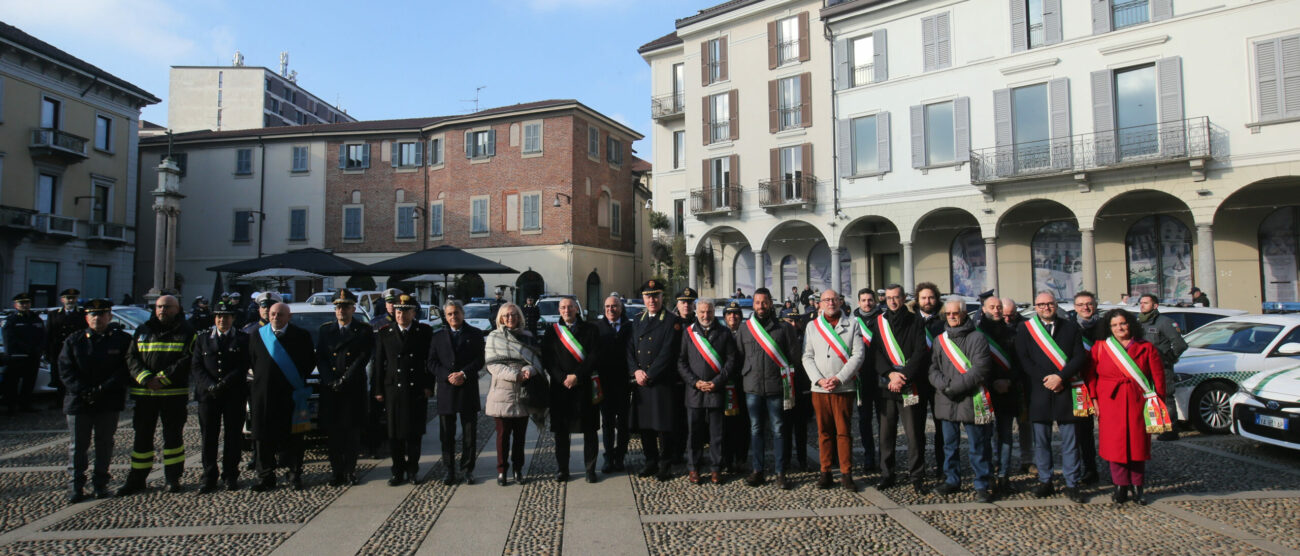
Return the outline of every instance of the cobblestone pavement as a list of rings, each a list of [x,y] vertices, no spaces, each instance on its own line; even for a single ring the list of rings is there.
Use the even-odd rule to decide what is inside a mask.
[[[1018,449],[1013,459],[1013,492],[988,505],[975,502],[964,443],[962,449],[962,491],[946,496],[936,495],[932,443],[926,441],[926,489],[918,494],[907,482],[881,491],[873,487],[878,475],[858,476],[860,491],[819,490],[815,429],[809,436],[808,468],[790,464],[793,489],[782,492],[771,482],[755,489],[743,484],[744,470],[727,474],[722,485],[687,483],[684,465],[676,465],[671,481],[635,477],[644,462],[637,438],[633,438],[625,472],[603,475],[597,484],[587,484],[579,471],[569,483],[555,483],[554,438],[548,431],[529,443],[528,483],[495,507],[503,517],[486,552],[509,554],[561,554],[599,545],[608,554],[936,553],[947,554],[1300,554],[1300,453],[1265,446],[1237,437],[1187,434],[1178,442],[1154,442],[1154,460],[1148,465],[1149,506],[1113,505],[1106,462],[1099,465],[1100,483],[1083,488],[1090,503],[1078,506],[1059,495],[1037,500],[1029,491],[1037,477],[1019,473]],[[406,554],[455,552],[453,539],[442,537],[449,523],[474,519],[461,501],[503,491],[493,483],[491,456],[478,458],[478,484],[442,485],[443,469],[437,449],[436,412],[431,411],[421,485],[403,489],[387,488],[388,461],[367,459],[360,462],[361,487],[328,487],[329,466],[322,446],[307,451],[304,491],[281,488],[270,494],[251,493],[252,472],[242,473],[243,490],[200,495],[196,491],[201,461],[196,419],[186,429],[188,491],[177,495],[162,492],[162,466],[155,467],[147,493],[70,505],[66,500],[67,435],[62,417],[51,409],[0,422],[0,554],[266,554],[311,548],[317,554]],[[114,452],[114,489],[124,480],[131,434],[128,411],[122,414]],[[478,430],[479,452],[494,444],[493,420],[483,415]],[[565,519],[576,507],[610,519]],[[344,520],[327,522],[335,537],[318,536],[323,521],[342,512]],[[573,436],[574,459],[581,460],[581,435]],[[906,450],[900,438],[898,462],[906,462]],[[379,508],[374,515],[348,514]],[[352,539],[345,549],[336,539]]]

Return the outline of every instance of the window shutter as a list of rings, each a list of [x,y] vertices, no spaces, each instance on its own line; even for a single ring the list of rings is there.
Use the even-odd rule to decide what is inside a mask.
[[[740,189],[739,157],[740,156],[734,154],[729,156],[730,175],[730,179],[729,183],[739,189]],[[739,202],[739,199],[735,200]]]
[[[1173,17],[1172,0],[1150,0],[1150,21],[1159,21],[1169,19]]]
[[[951,66],[950,15],[946,12],[935,16],[935,35],[936,69],[943,69]]]
[[[702,85],[707,85],[711,83],[710,78],[710,58],[709,41],[706,40],[701,43],[701,81]]]
[[[854,85],[851,78],[853,67],[856,61],[850,59],[849,49],[848,45],[849,41],[845,39],[838,39],[833,44],[833,55],[835,71],[834,74],[834,89],[837,91],[850,88]]]
[[[920,105],[915,105],[910,107],[911,133],[911,150],[912,164],[913,168],[921,168],[925,166],[925,140],[924,117],[924,106]]]
[[[922,38],[923,46],[922,50],[923,58],[923,71],[931,71],[936,69],[936,53],[935,49],[936,35],[935,25],[936,21],[935,16],[930,16],[922,19]]]
[[[418,141],[414,143],[415,153],[414,166],[423,166],[423,153],[424,141]]]
[[[1182,156],[1186,151],[1188,139],[1187,130],[1182,121],[1184,117],[1181,63],[1181,56],[1161,58],[1156,62],[1158,109],[1161,122],[1160,127],[1161,147],[1162,155],[1167,157]]]
[[[1061,0],[1043,0],[1044,44],[1055,44],[1060,43],[1063,39],[1061,12]]]
[[[769,133],[776,133],[779,129],[779,80],[770,80],[768,84],[768,93]]]
[[[806,128],[811,127],[813,123],[812,118],[812,103],[811,80],[811,73],[807,72],[799,75],[800,94],[801,127]]]
[[[1071,112],[1070,105],[1069,78],[1057,78],[1048,82],[1049,123],[1050,127],[1050,152],[1053,168],[1058,169],[1069,168],[1072,164]]]
[[[702,118],[703,140],[703,145],[709,145],[711,142],[711,107],[710,96],[707,95],[702,97]]]
[[[802,62],[810,60],[811,56],[809,25],[809,12],[803,12],[798,15],[798,20],[799,38],[798,42],[799,52],[799,60]]]
[[[728,91],[729,125],[729,136],[731,140],[737,140],[739,137],[739,119],[738,114],[739,110],[738,93],[738,89],[733,89]]]
[[[1097,165],[1107,165],[1113,163],[1116,150],[1114,127],[1113,84],[1113,76],[1110,70],[1099,70],[1091,73],[1091,89],[1093,109],[1093,130],[1095,134],[1095,156]]]
[[[840,177],[848,177],[854,175],[853,166],[853,155],[855,151],[853,143],[854,139],[852,131],[852,119],[837,119],[836,142],[837,169]]]
[[[954,147],[955,160],[960,162],[970,161],[970,132],[969,97],[959,97],[954,100],[954,132],[955,136]]]
[[[1282,117],[1282,104],[1281,91],[1279,87],[1280,73],[1277,52],[1280,40],[1274,39],[1255,43],[1256,86],[1260,122]]]
[[[487,156],[495,156],[496,134],[496,130],[487,130]]]
[[[363,155],[362,160],[362,168],[368,169],[370,166],[370,157],[371,145],[367,143],[362,148]]]
[[[1281,115],[1290,116],[1300,115],[1300,35],[1285,37],[1278,40],[1279,61],[1277,65],[1281,85],[1278,89],[1282,92],[1280,104]]]
[[[347,160],[346,159],[346,144],[339,144],[338,169],[345,169]]]
[[[813,178],[813,166],[812,143],[803,143],[801,146],[801,169],[802,175],[806,178]],[[809,194],[809,192],[805,192],[805,196]]]
[[[702,163],[702,184],[701,188],[706,191],[710,190],[712,185],[711,180],[711,173],[712,167],[710,159],[704,159]],[[708,199],[707,195],[704,199]]]
[[[769,168],[770,172],[769,176],[774,188],[781,178],[780,165],[780,148],[773,148],[769,150]]]
[[[888,79],[887,30],[882,28],[873,32],[873,70],[874,74],[873,78],[875,82],[882,82]]]
[[[1027,10],[1027,5],[1025,0],[1009,0],[1010,6],[1010,15],[1011,19],[1010,23],[1012,52],[1020,52],[1028,49]]]
[[[719,66],[719,79],[724,81],[729,79],[728,60],[728,46],[726,37],[721,37],[718,39],[719,43],[719,60],[717,61]]]
[[[1090,0],[1091,4],[1092,28],[1092,35],[1103,34],[1111,31],[1112,27],[1111,18],[1111,0]]]
[[[400,144],[396,141],[392,141],[390,144],[390,152],[391,166],[396,169],[399,165],[400,153]]]
[[[1014,137],[1012,117],[1011,90],[1006,88],[993,91],[995,139],[995,154],[994,167],[997,175],[1010,175],[1014,173]]]
[[[779,40],[778,33],[778,21],[770,21],[767,25],[768,61],[769,65],[769,69],[773,69],[777,68],[779,64],[778,47]]]
[[[472,134],[469,130],[464,133],[464,142],[465,158],[472,158],[473,154],[472,138]]]
[[[886,111],[876,114],[876,134],[878,166],[877,171],[882,173],[891,171],[890,123],[890,113]]]

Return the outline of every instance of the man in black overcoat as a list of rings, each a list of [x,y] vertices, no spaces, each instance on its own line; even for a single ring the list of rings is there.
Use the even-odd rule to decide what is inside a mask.
[[[331,487],[358,483],[355,472],[360,443],[360,433],[367,417],[367,380],[366,367],[370,362],[374,347],[374,335],[371,326],[354,318],[357,298],[349,289],[338,290],[333,299],[335,320],[321,325],[316,346],[317,366],[320,384],[320,426],[328,436],[329,457],[332,471]]]
[[[543,366],[549,375],[551,387],[551,428],[555,435],[557,466],[556,481],[565,483],[569,477],[570,434],[574,432],[582,432],[584,442],[584,468],[587,482],[594,483],[597,479],[595,467],[599,449],[597,430],[599,422],[598,399],[601,395],[599,389],[594,389],[592,351],[599,339],[595,326],[581,320],[577,302],[570,298],[562,298],[559,303],[560,320],[545,327],[541,342]]]
[[[624,461],[628,443],[629,425],[629,373],[627,351],[631,341],[634,326],[632,320],[626,317],[622,300],[617,296],[611,295],[604,300],[604,316],[594,321],[598,336],[597,344],[593,350],[595,354],[595,372],[599,376],[604,393],[604,399],[600,404],[605,460],[600,472],[607,473],[625,470]]]
[[[437,407],[440,417],[440,435],[442,459],[446,473],[443,484],[455,484],[457,468],[463,474],[466,484],[474,484],[473,472],[477,456],[477,429],[478,415],[481,410],[479,387],[479,376],[484,367],[485,338],[483,331],[465,322],[463,303],[450,298],[443,306],[444,327],[433,333],[427,365],[436,383]],[[461,435],[461,453],[459,466],[456,465],[456,444],[457,420]]]
[[[228,301],[218,301],[212,312],[214,326],[197,333],[191,360],[191,381],[194,386],[194,397],[198,404],[198,416],[201,430],[203,475],[200,493],[210,493],[216,491],[219,474],[217,452],[223,431],[221,477],[229,490],[238,490],[239,463],[242,451],[242,430],[245,419],[248,394],[247,373],[251,366],[249,351],[249,335],[233,327],[238,309]]]
[[[393,305],[394,323],[377,332],[371,387],[372,397],[385,405],[393,475],[387,483],[391,486],[400,486],[408,481],[418,484],[421,443],[427,422],[428,400],[434,395],[434,378],[427,368],[433,331],[429,325],[417,322],[415,317],[419,304],[411,294],[401,294]]]
[[[268,323],[250,335],[249,348],[253,378],[250,395],[251,423],[257,461],[257,470],[260,480],[252,489],[258,492],[270,491],[276,487],[275,467],[277,453],[282,455],[280,464],[288,469],[287,478],[295,490],[302,490],[303,433],[311,426],[307,406],[311,391],[306,382],[316,363],[310,332],[290,323],[291,311],[287,304],[277,302],[268,309]]]
[[[671,465],[665,459],[671,455],[672,437],[683,417],[684,408],[677,403],[682,398],[680,377],[676,367],[683,327],[681,322],[663,306],[664,283],[653,279],[642,286],[641,293],[646,309],[634,323],[632,339],[627,354],[630,376],[635,383],[632,390],[632,407],[630,419],[630,428],[640,433],[646,463],[639,475],[643,477],[657,476],[660,481],[671,479]]]

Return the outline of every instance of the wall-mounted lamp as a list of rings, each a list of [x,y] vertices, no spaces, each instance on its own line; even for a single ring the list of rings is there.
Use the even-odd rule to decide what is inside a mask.
[[[90,195],[86,195],[82,196],[78,196],[74,198],[74,206],[78,204],[81,199],[92,199],[91,208],[93,210],[97,210],[101,208],[96,196]]]
[[[653,209],[653,199],[648,199],[643,207],[647,210],[649,210]]]
[[[260,220],[265,220],[266,216],[265,212],[254,210],[249,210],[248,223],[252,224],[256,223],[259,219],[252,216],[255,214],[260,215]]]
[[[1204,197],[1209,196],[1210,196],[1214,193],[1210,190],[1206,189],[1200,189],[1195,192],[1200,196]]]
[[[991,215],[995,213],[994,209],[990,208],[984,208],[983,207],[982,212],[987,215]]]
[[[568,204],[571,204],[573,198],[569,195],[564,193],[556,193],[556,195],[552,205],[553,207],[557,208],[561,207],[560,198],[562,196],[566,198]]]

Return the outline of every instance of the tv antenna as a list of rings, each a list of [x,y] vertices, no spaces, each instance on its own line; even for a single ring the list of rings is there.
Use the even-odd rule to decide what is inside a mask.
[[[475,97],[472,99],[462,99],[461,102],[472,102],[474,106],[473,112],[479,112],[480,94],[481,90],[485,89],[487,86],[478,86],[475,90]]]

